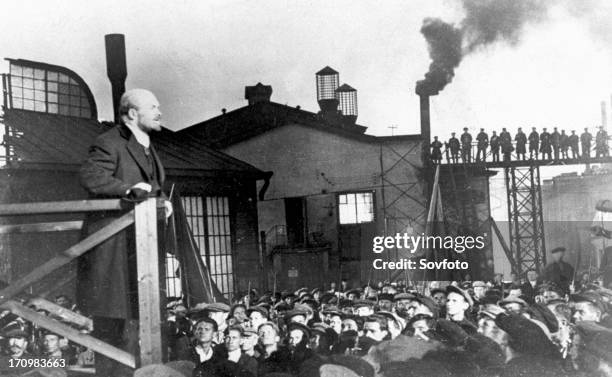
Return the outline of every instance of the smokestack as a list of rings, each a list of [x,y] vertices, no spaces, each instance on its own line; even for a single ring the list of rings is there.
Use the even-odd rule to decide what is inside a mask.
[[[606,101],[602,101],[601,104],[601,118],[602,116],[601,125],[604,129],[607,129],[607,105]]]
[[[115,118],[115,122],[118,123],[120,119],[118,114],[120,98],[125,91],[125,80],[127,76],[125,41],[124,34],[109,34],[105,36],[106,57],[107,65],[107,75],[111,83],[112,88],[113,106]]]
[[[431,136],[430,121],[430,95],[421,93],[419,94],[420,102],[420,122],[421,126],[422,148],[421,155],[423,166],[427,166],[430,161],[429,156],[429,148]]]

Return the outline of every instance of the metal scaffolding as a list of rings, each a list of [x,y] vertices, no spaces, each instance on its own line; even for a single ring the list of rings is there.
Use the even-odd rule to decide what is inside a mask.
[[[542,201],[539,166],[534,164],[524,167],[505,167],[505,179],[508,196],[508,210],[510,245],[515,263],[512,267],[514,273],[522,274],[530,269],[540,270],[546,264],[544,231],[542,209]]]

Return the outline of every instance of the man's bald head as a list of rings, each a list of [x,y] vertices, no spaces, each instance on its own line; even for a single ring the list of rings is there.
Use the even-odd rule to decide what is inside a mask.
[[[152,130],[158,131],[161,130],[161,112],[159,109],[159,102],[153,93],[145,89],[132,89],[125,92],[120,99],[119,114],[125,123],[137,126],[142,130],[148,133]]]

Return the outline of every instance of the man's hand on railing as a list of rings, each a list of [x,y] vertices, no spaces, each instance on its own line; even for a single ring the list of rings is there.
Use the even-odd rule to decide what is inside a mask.
[[[126,193],[127,199],[138,202],[142,201],[148,198],[148,194],[152,191],[152,187],[150,184],[143,182],[139,182],[130,188]]]

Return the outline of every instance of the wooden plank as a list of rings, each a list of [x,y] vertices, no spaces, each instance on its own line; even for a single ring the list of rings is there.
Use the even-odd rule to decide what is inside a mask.
[[[511,265],[513,271],[518,271],[518,266],[512,254],[512,252],[506,243],[501,232],[498,227],[495,221],[492,217],[491,218],[490,216],[489,221],[508,259]]]
[[[135,206],[135,222],[137,269],[139,305],[139,320],[140,358],[141,366],[163,362],[162,341],[162,328],[161,303],[159,275],[159,264],[157,230],[157,208],[155,199],[149,199]]]
[[[40,297],[36,297],[28,300],[27,305],[33,305],[38,310],[43,309],[47,311],[51,314],[60,317],[63,321],[68,322],[82,328],[85,328],[92,332],[93,328],[93,321],[89,318],[82,315],[74,312],[70,310],[52,302]]]
[[[14,282],[4,289],[0,291],[0,304],[5,302],[23,290],[59,268],[67,264],[71,261],[107,239],[130,225],[134,222],[134,211],[132,210],[114,221],[53,258],[36,268],[32,271]]]
[[[35,232],[51,232],[62,231],[81,230],[84,221],[59,221],[57,222],[48,222],[24,224],[6,225],[0,225],[0,234],[34,233]]]
[[[89,335],[84,334],[73,328],[58,321],[37,312],[13,300],[9,300],[0,306],[0,308],[8,310],[26,320],[60,335],[76,343],[80,344],[108,357],[132,368],[136,368],[136,364],[135,357],[129,353],[99,340]]]
[[[54,213],[65,213],[84,212],[97,211],[120,210],[124,210],[130,207],[131,203],[118,199],[99,199],[95,200],[66,201],[46,202],[36,202],[26,203],[0,204],[0,216],[9,216]]]

